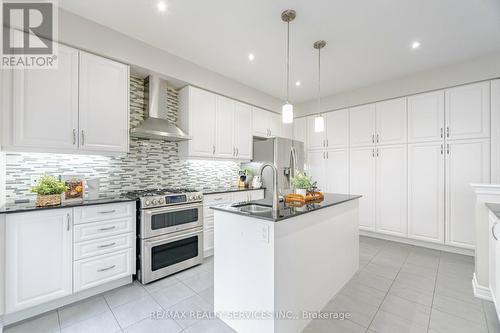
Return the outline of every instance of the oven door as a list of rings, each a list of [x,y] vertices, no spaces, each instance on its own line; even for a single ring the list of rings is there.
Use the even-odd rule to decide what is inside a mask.
[[[188,268],[203,262],[203,228],[193,230],[185,231],[173,234],[165,235],[141,241],[141,269],[140,276],[141,282],[145,284]]]
[[[142,210],[141,217],[141,233],[140,237],[143,239],[179,231],[203,226],[203,203],[197,203],[195,204],[190,204]]]

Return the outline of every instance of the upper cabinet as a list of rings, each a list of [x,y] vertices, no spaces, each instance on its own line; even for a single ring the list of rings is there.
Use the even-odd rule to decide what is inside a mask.
[[[455,87],[445,90],[445,108],[446,130],[446,138],[451,140],[458,139],[487,138],[490,136],[490,81]]]
[[[327,148],[331,149],[338,148],[346,148],[349,144],[349,112],[347,108],[342,110],[334,111],[323,114],[325,125],[324,132],[315,132],[315,121],[316,115],[307,117],[307,131],[308,135],[307,140],[309,149],[323,149]]]
[[[179,151],[182,156],[187,158],[194,157],[250,160],[252,156],[252,106],[191,86],[187,86],[180,91],[179,98],[179,126],[193,138],[188,141],[179,142]]]
[[[104,58],[62,45],[58,45],[58,69],[42,70],[33,69],[4,71],[7,84],[12,88],[4,90],[3,98],[11,101],[13,107],[4,109],[3,128],[5,132],[2,143],[6,150],[44,152],[78,153],[128,153],[128,134],[129,66]]]
[[[376,103],[375,106],[376,121],[375,126],[376,131],[375,134],[375,140],[377,144],[399,144],[407,142],[407,121],[406,102],[406,98],[399,98]]]
[[[375,141],[375,104],[368,104],[364,105],[350,108],[349,112],[350,114],[349,132],[350,134],[350,145],[351,147],[372,145]]]
[[[407,97],[408,115],[408,143],[435,141],[441,140],[444,136],[444,90],[432,92]]]
[[[281,115],[262,109],[255,107],[253,109],[253,135],[260,137],[273,137],[281,135]]]
[[[85,52],[80,52],[79,109],[80,147],[87,151],[127,152],[129,144],[128,139],[129,118],[128,114],[129,92],[129,67],[123,64]]]

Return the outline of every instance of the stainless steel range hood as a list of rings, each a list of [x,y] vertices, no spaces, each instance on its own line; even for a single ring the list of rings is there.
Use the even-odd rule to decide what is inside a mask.
[[[167,120],[167,114],[168,110],[167,103],[167,82],[156,76],[150,75],[146,81],[145,94],[145,98],[148,106],[146,118],[138,127],[131,129],[131,136],[141,138],[158,139],[168,141],[179,141],[190,140],[191,138],[173,123]]]

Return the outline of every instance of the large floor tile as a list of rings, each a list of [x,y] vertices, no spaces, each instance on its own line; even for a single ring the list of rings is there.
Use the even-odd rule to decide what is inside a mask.
[[[200,292],[204,290],[213,286],[213,282],[214,276],[212,272],[209,272],[203,271],[200,273],[190,277],[183,280],[181,281],[196,292]]]
[[[59,322],[57,311],[52,311],[50,312],[24,321],[10,326],[4,329],[4,333],[54,333],[60,331]]]
[[[109,306],[112,308],[119,306],[138,299],[144,297],[148,295],[148,293],[143,286],[137,283],[134,283],[129,285],[118,288],[104,294],[104,296]]]
[[[379,290],[385,292],[389,290],[393,282],[393,280],[382,277],[370,272],[365,271],[363,270],[353,277],[349,283],[357,284],[357,283],[365,285]]]
[[[214,288],[212,287],[210,287],[198,293],[204,300],[213,305],[214,303]]]
[[[157,302],[150,296],[146,296],[135,301],[124,304],[113,309],[112,310],[121,327],[124,328],[142,320],[143,319],[152,317],[153,313],[158,312],[162,312],[163,310]]]
[[[462,289],[458,290],[451,286],[444,284],[437,284],[435,291],[435,296],[444,296],[475,304],[479,306],[481,304],[481,300],[477,298],[473,295],[472,287],[469,289]]]
[[[173,319],[156,319],[146,318],[142,320],[125,328],[123,331],[125,333],[177,333],[182,331],[182,327],[177,324]]]
[[[179,282],[153,294],[154,299],[165,309],[167,309],[176,304],[186,299],[195,295],[195,292],[184,284]]]
[[[405,272],[400,272],[394,281],[399,282],[406,284],[414,285],[421,289],[425,290],[430,291],[434,290],[435,284],[435,280],[433,276],[423,276]]]
[[[482,304],[477,304],[465,302],[460,300],[449,297],[438,295],[434,296],[433,308],[468,320],[476,322],[480,324],[484,324],[485,320],[485,314],[483,309]]]
[[[405,319],[411,323],[417,324],[420,326],[427,327],[428,322],[431,311],[431,307],[422,305],[418,303],[413,302],[406,299],[395,296],[388,296],[384,300],[380,308],[380,310],[397,316]]]
[[[370,263],[364,267],[363,271],[370,272],[379,276],[392,280],[394,280],[399,271],[399,269],[401,268],[383,264],[376,264],[372,262]]]
[[[393,314],[382,311],[379,311],[376,315],[373,321],[370,326],[370,332],[383,333],[427,333],[427,322],[425,325],[421,323],[416,323],[406,319]]]
[[[425,277],[431,279],[436,279],[438,270],[437,267],[423,266],[417,264],[406,262],[401,268],[400,272],[404,274],[415,275]]]
[[[321,320],[317,319],[312,321],[303,331],[303,333],[364,333],[366,330],[366,328],[349,320]]]
[[[368,327],[378,309],[378,307],[370,304],[358,301],[353,299],[348,296],[342,295],[337,295],[331,302],[326,305],[323,311],[329,311],[341,313],[348,313],[352,316],[348,319],[364,327]]]
[[[183,332],[187,333],[236,333],[235,331],[219,319],[215,319],[211,320],[201,320],[189,327]]]
[[[211,314],[212,310],[212,305],[207,302],[202,298],[198,295],[195,295],[178,303],[167,309],[167,312],[177,315],[175,321],[184,329],[192,325],[201,319],[206,318]]]
[[[436,309],[432,309],[431,317],[429,329],[436,332],[443,333],[487,333],[488,330],[485,324],[480,324],[440,311]]]
[[[355,283],[348,283],[338,294],[344,295],[356,300],[362,301],[375,306],[379,306],[382,302],[385,296],[386,296],[386,292],[381,291],[377,289],[367,286],[363,284]]]
[[[61,331],[61,333],[86,333],[90,332],[95,333],[108,333],[121,332],[121,329],[116,320],[111,312],[106,312],[102,314],[79,322],[78,322],[73,325],[65,327]]]
[[[93,297],[73,304],[63,307],[59,309],[59,317],[61,328],[67,327],[76,323],[96,316],[110,311],[110,310],[103,296],[99,296],[97,297]]]
[[[151,293],[155,293],[164,289],[172,285],[180,282],[180,280],[176,278],[175,274],[170,276],[166,277],[150,283],[145,285],[144,286],[144,287],[147,291]]]
[[[433,301],[434,289],[432,288],[428,288],[426,285],[420,289],[419,285],[414,284],[410,283],[406,283],[396,280],[389,291],[388,295],[400,297],[420,304],[426,306],[431,306]]]
[[[489,333],[500,333],[500,324],[496,310],[495,306],[494,306],[493,302],[487,301],[482,301],[485,314],[489,331]]]

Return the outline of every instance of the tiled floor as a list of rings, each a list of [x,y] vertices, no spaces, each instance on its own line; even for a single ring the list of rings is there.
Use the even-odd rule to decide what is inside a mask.
[[[500,333],[500,327],[492,303],[474,298],[471,285],[473,266],[473,258],[369,238],[360,237],[360,271],[323,310],[327,311],[351,313],[350,320],[314,320],[303,332],[308,333],[336,332],[341,333],[353,332],[404,333],[422,332],[443,333],[477,332]],[[181,332],[192,333],[201,332],[228,333],[235,332],[219,320],[182,318],[151,320],[151,313],[155,311],[210,311],[213,307],[213,262],[210,258],[205,264],[145,286],[136,283],[57,310],[6,329],[7,333],[20,332],[34,333],[39,332],[151,332],[174,333]]]

